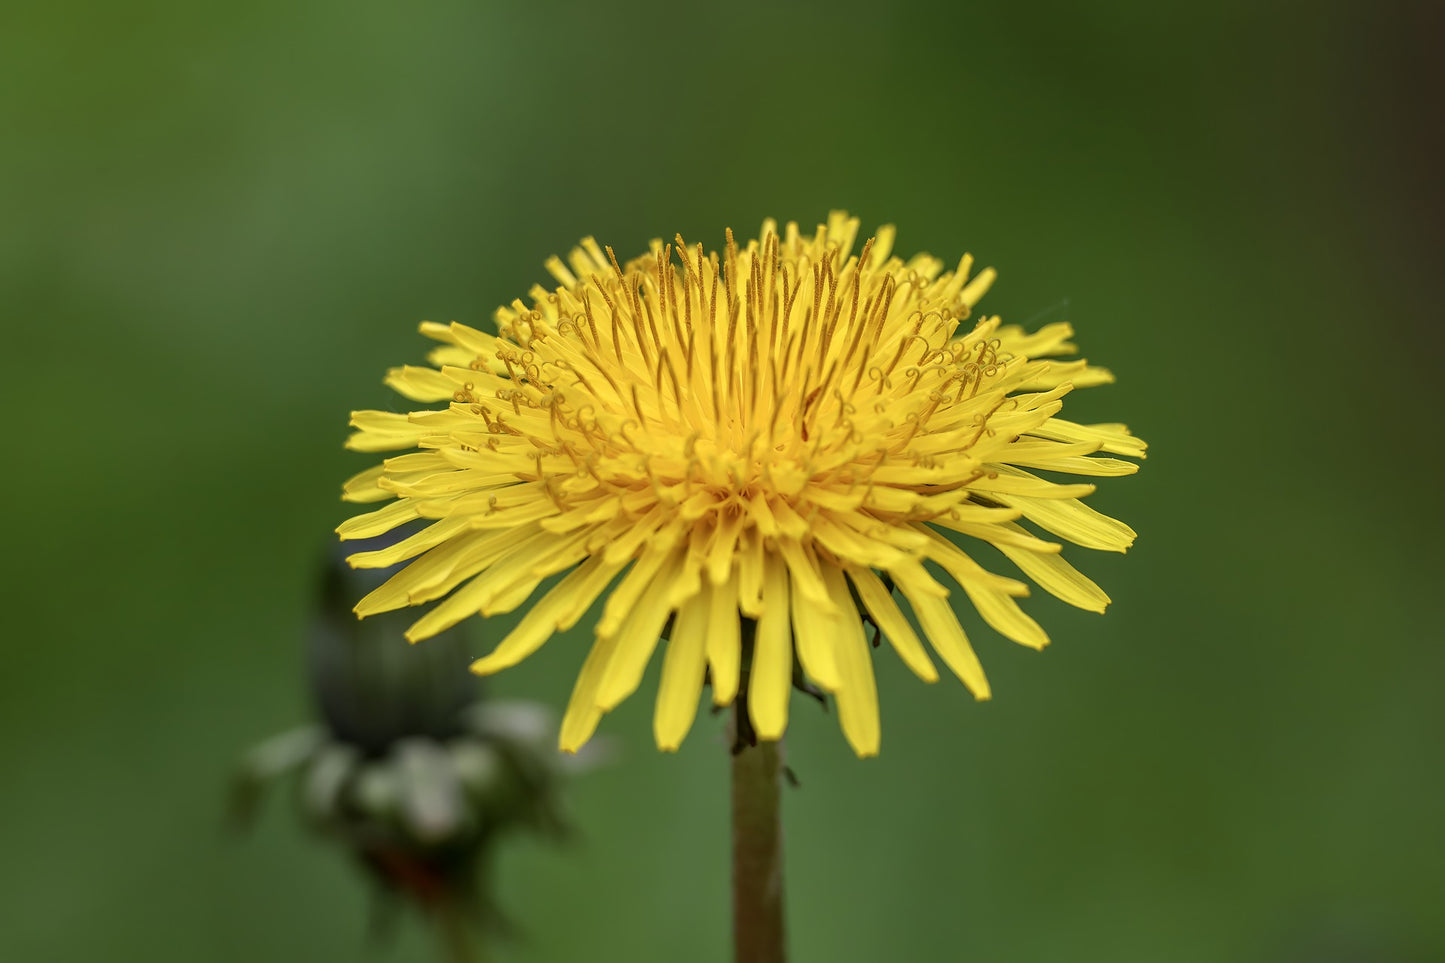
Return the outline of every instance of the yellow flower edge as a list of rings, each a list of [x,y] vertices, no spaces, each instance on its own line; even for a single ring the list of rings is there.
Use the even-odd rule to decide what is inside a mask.
[[[1135,531],[1082,504],[1095,485],[1055,483],[1031,470],[1097,477],[1133,474],[1146,446],[1121,424],[1078,424],[1058,417],[1070,390],[1112,382],[1109,371],[1075,359],[1070,325],[1056,322],[1030,334],[995,317],[968,319],[996,275],[964,256],[952,272],[931,255],[893,256],[894,227],[884,226],[853,255],[860,221],[836,211],[811,235],[766,221],[757,239],[709,253],[678,238],[624,264],[591,239],[546,267],[559,284],[496,311],[497,336],[460,324],[422,323],[420,332],[439,342],[426,365],[393,368],[385,382],[423,410],[353,412],[348,447],[363,452],[400,452],[345,483],[345,500],[389,503],[338,527],[342,539],[369,538],[423,518],[431,523],[388,548],[350,555],[353,567],[407,565],[355,606],[359,617],[439,600],[406,634],[423,640],[469,617],[513,611],[533,598],[544,581],[561,574],[473,671],[486,675],[516,664],[606,598],[560,730],[560,748],[576,752],[593,734],[602,716],[636,691],[658,644],[666,646],[653,726],[660,749],[677,750],[694,721],[705,679],[718,706],[733,703],[744,675],[743,619],[753,620],[746,709],[760,739],[781,739],[787,725],[795,659],[811,681],[836,697],[843,734],[860,757],[878,753],[881,722],[863,611],[914,673],[928,683],[939,677],[923,641],[979,700],[990,698],[989,685],[939,575],[958,585],[987,624],[1012,640],[1038,649],[1049,639],[1017,603],[1029,585],[985,570],[963,547],[987,542],[1042,589],[1081,609],[1103,612],[1109,597],[1067,561],[1049,535],[1091,549],[1125,552]]]

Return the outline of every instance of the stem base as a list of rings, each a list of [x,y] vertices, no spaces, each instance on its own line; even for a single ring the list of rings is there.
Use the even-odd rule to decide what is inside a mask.
[[[739,963],[784,963],[786,957],[783,888],[783,849],[779,789],[783,750],[780,743],[760,741],[754,746],[739,744],[735,737],[731,766],[732,866],[734,958]],[[734,707],[734,733],[747,721],[736,717],[747,710],[744,702]]]

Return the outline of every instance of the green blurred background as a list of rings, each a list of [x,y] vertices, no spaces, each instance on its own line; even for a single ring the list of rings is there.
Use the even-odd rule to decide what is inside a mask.
[[[494,307],[546,279],[540,263],[587,233],[628,252],[675,231],[716,244],[725,225],[750,233],[765,215],[814,223],[835,206],[900,226],[900,250],[975,255],[1002,273],[985,306],[1013,321],[1072,320],[1089,357],[1116,370],[1120,384],[1070,399],[1074,418],[1127,421],[1153,445],[1141,475],[1105,483],[1093,504],[1133,523],[1142,537],[1128,557],[1072,553],[1116,602],[1103,619],[1038,596],[1028,603],[1056,640],[1044,656],[976,632],[997,697],[976,705],[954,681],[925,688],[880,654],[885,748],[876,761],[853,760],[831,718],[796,700],[789,752],[804,785],[786,799],[791,937],[796,960],[1417,961],[1445,959],[1445,844],[1437,429],[1425,411],[1439,396],[1438,8],[1430,5],[1257,3],[549,5],[308,0],[222,4],[142,3],[15,5],[0,14],[0,256],[8,435],[0,734],[0,957],[9,960],[428,960],[433,947],[419,925],[379,948],[365,939],[367,892],[338,854],[305,835],[280,798],[248,840],[222,833],[223,786],[241,749],[308,716],[300,652],[317,562],[339,518],[338,483],[368,460],[341,450],[348,410],[397,404],[379,381],[386,367],[423,357],[420,319],[488,324]],[[725,766],[718,719],[704,719],[676,757],[651,748],[649,697],[638,696],[604,723],[622,759],[577,781],[571,800],[583,839],[569,851],[519,841],[501,862],[503,900],[529,935],[506,959],[720,961],[727,958]],[[584,650],[576,634],[499,679],[496,690],[562,705]]]

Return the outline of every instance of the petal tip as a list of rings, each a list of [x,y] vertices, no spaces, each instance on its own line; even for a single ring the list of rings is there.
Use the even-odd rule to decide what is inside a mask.
[[[499,666],[489,664],[491,660],[491,656],[486,656],[475,660],[469,664],[469,671],[473,674],[480,676],[488,676],[499,670]]]

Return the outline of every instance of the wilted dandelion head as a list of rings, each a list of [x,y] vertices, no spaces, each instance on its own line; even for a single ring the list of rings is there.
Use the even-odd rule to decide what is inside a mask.
[[[1074,353],[1069,325],[1053,323],[1034,333],[970,315],[995,276],[965,256],[953,271],[929,255],[893,257],[893,228],[885,227],[853,254],[859,221],[836,212],[810,236],[766,221],[758,238],[715,254],[677,239],[625,264],[591,240],[547,267],[560,285],[497,311],[498,336],[459,324],[422,324],[422,333],[440,342],[426,367],[393,368],[386,382],[407,398],[433,407],[409,413],[355,411],[351,449],[402,452],[346,483],[347,500],[390,503],[341,525],[342,538],[365,538],[421,517],[432,524],[389,549],[352,555],[353,566],[409,565],[356,606],[360,616],[442,599],[407,632],[415,642],[472,615],[508,612],[532,600],[520,623],[473,669],[487,674],[517,663],[606,598],[562,726],[561,746],[573,751],[588,740],[601,716],[635,691],[660,640],[667,639],[654,725],[659,747],[675,750],[692,724],[705,678],[721,706],[744,694],[757,735],[776,740],[786,727],[795,658],[806,677],[836,697],[843,733],[860,756],[878,752],[879,716],[866,618],[921,679],[938,679],[922,638],[980,700],[990,688],[938,575],[957,583],[989,626],[1022,644],[1041,648],[1048,637],[1014,600],[1029,593],[1024,582],[984,570],[965,550],[971,544],[992,544],[1034,583],[1075,606],[1102,612],[1108,596],[1061,557],[1055,536],[1088,548],[1124,551],[1135,533],[1080,502],[1095,486],[1048,481],[1028,469],[1094,476],[1130,474],[1137,466],[1099,453],[1142,457],[1145,446],[1120,424],[1081,425],[1057,417],[1070,390],[1112,381],[1108,371],[1077,361],[1040,360]]]

